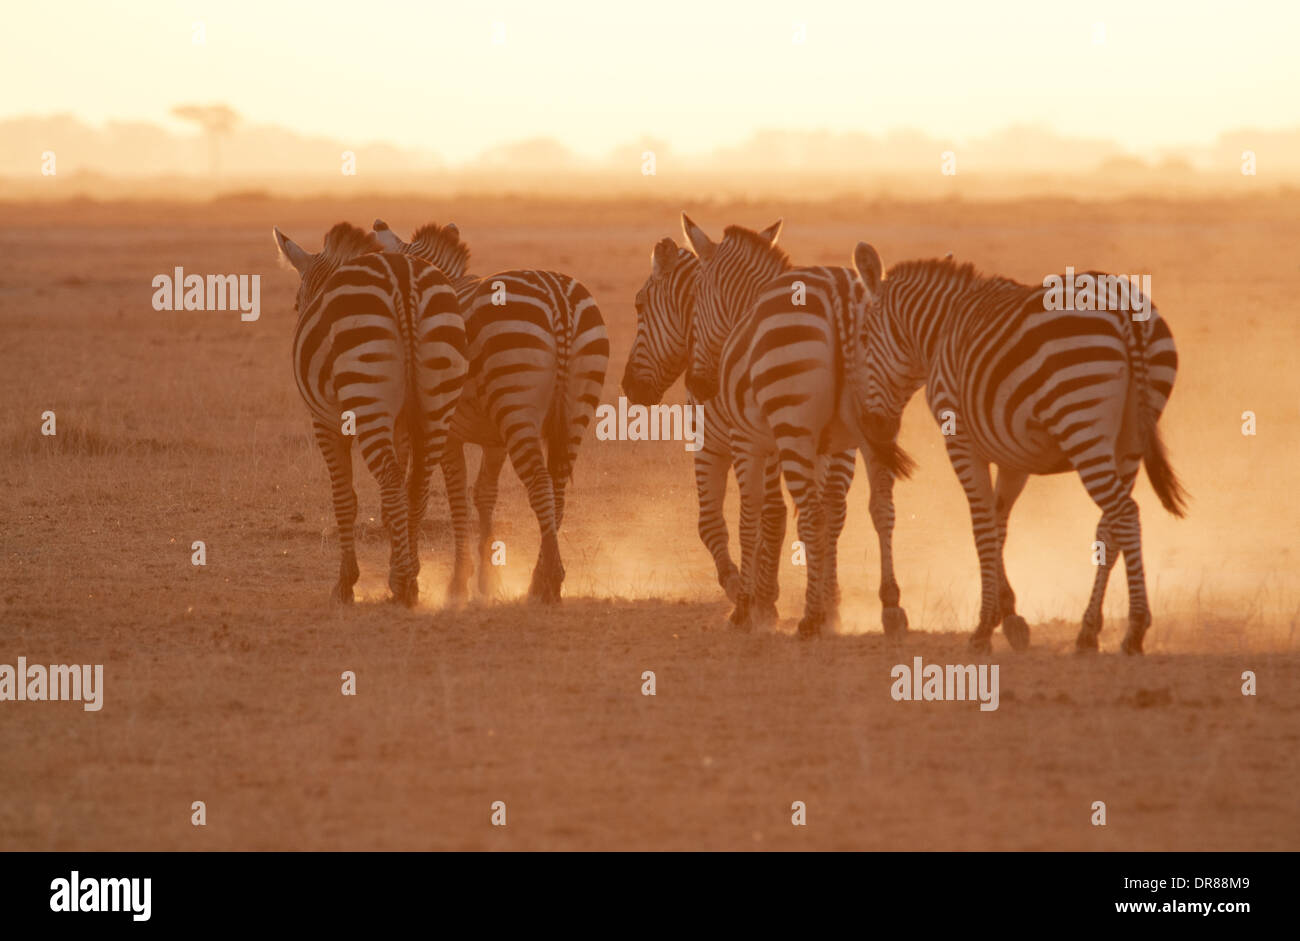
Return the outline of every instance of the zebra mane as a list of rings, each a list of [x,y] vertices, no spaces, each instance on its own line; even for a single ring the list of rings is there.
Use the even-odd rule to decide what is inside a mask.
[[[676,253],[675,270],[683,269],[693,264],[698,265],[699,261],[698,257],[690,249],[679,246],[674,246]]]
[[[747,249],[778,260],[782,263],[783,267],[790,267],[789,257],[783,249],[769,241],[766,237],[755,231],[738,225],[729,225],[724,230],[724,240],[732,239],[739,243]]]
[[[340,222],[330,229],[325,237],[321,255],[323,259],[336,264],[341,263],[359,255],[374,252],[382,251],[382,247],[371,233],[345,222]]]
[[[983,282],[1005,281],[1000,278],[986,278],[969,262],[959,264],[950,258],[936,259],[912,260],[897,263],[888,270],[885,280],[890,281],[913,278],[941,277],[955,283],[960,290],[980,286]]]
[[[416,229],[411,238],[409,252],[415,254],[438,267],[450,279],[454,281],[464,275],[468,265],[470,254],[469,248],[460,238],[459,231],[453,226],[441,226],[435,223],[428,223]]]

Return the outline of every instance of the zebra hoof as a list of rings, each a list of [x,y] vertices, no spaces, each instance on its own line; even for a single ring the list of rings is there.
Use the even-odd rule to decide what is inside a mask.
[[[753,629],[753,623],[751,609],[751,603],[749,597],[743,593],[738,593],[734,607],[729,618],[730,624],[737,629],[747,631]]]
[[[1097,633],[1090,632],[1085,629],[1076,637],[1076,654],[1090,654],[1099,652],[1099,638]]]
[[[534,575],[529,591],[529,600],[549,605],[558,604],[560,600],[563,577],[563,571],[553,575],[539,569]]]
[[[560,599],[560,592],[549,585],[529,591],[529,601],[546,605],[554,605],[559,603]]]
[[[543,578],[533,578],[533,584],[528,587],[528,599],[543,604],[560,604],[560,587],[565,583],[557,578]]]
[[[354,601],[354,593],[352,584],[346,583],[341,581],[331,590],[330,597],[331,602],[336,604],[351,605]]]
[[[908,619],[903,608],[894,606],[884,607],[882,613],[882,624],[885,635],[891,637],[897,637],[908,632]]]
[[[981,634],[977,632],[970,637],[969,646],[973,652],[989,654],[992,648],[991,639],[991,634]]]
[[[1135,636],[1126,636],[1121,646],[1121,650],[1127,655],[1131,655],[1138,656],[1143,655],[1143,639],[1141,635]]]
[[[497,600],[501,594],[501,580],[499,574],[493,569],[481,569],[476,583],[479,596],[484,599]]]
[[[406,607],[412,609],[418,606],[419,592],[418,576],[411,576],[407,584],[404,594],[403,601]]]
[[[1013,650],[1020,651],[1028,649],[1030,645],[1030,630],[1024,618],[1018,615],[1011,615],[1003,620],[1002,627],[1003,633]]]
[[[761,628],[768,628],[776,624],[779,619],[775,602],[759,602],[751,608],[751,620],[754,626]]]
[[[728,600],[734,604],[737,602],[741,594],[742,583],[738,573],[734,571],[720,579],[720,585],[723,589]]]
[[[824,618],[822,614],[806,614],[800,621],[798,627],[799,636],[803,639],[810,639],[818,636],[821,634]]]
[[[453,580],[449,586],[447,591],[445,604],[447,607],[458,608],[465,606],[468,601],[468,588],[464,581],[460,580]]]

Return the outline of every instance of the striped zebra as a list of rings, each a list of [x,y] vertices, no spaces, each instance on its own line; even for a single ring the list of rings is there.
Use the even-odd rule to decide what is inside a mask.
[[[867,369],[867,427],[876,442],[893,439],[906,401],[924,383],[929,408],[946,431],[945,447],[968,499],[981,571],[982,595],[979,622],[970,643],[986,651],[999,620],[1011,647],[1022,650],[1029,642],[1028,625],[1015,611],[1015,597],[1002,564],[1008,517],[1029,476],[1076,471],[1102,514],[1095,537],[1103,553],[1075,646],[1081,651],[1097,650],[1102,620],[1102,604],[1111,568],[1122,551],[1129,590],[1129,625],[1121,649],[1139,655],[1150,620],[1142,561],[1139,513],[1131,492],[1141,463],[1163,507],[1182,517],[1187,497],[1169,462],[1157,425],[1176,378],[1177,356],[1171,332],[1152,304],[1136,290],[1107,290],[1110,310],[1056,309],[1045,288],[978,274],[972,265],[934,260],[904,262],[891,268],[879,289],[881,304],[869,313]],[[859,244],[858,255],[870,262],[871,247]],[[1122,306],[1147,310],[1146,318],[1138,317]],[[990,463],[997,466],[996,482],[991,478]]]
[[[663,238],[652,251],[652,271],[635,298],[637,329],[622,380],[622,388],[631,403],[646,406],[658,404],[676,379],[684,373],[689,362],[691,323],[694,314],[698,259],[690,250],[679,248],[671,238]],[[730,554],[728,530],[723,510],[727,476],[732,464],[727,428],[717,425],[712,408],[702,409],[701,447],[693,454],[699,510],[698,534],[715,562],[718,582],[733,603],[740,595],[740,573]],[[688,392],[689,405],[696,405],[695,397]]]
[[[681,250],[668,238],[656,245],[651,273],[637,298],[638,330],[624,378],[624,390],[634,402],[656,403],[684,368],[688,370],[687,385],[693,399],[705,404],[705,445],[696,455],[696,478],[700,512],[700,536],[714,559],[720,583],[737,606],[731,618],[739,625],[773,622],[776,617],[777,565],[786,527],[786,506],[780,490],[779,468],[769,468],[761,511],[742,502],[740,528],[742,546],[760,537],[767,548],[762,575],[741,602],[742,580],[730,556],[723,504],[728,470],[734,461],[727,421],[712,405],[723,346],[738,325],[746,321],[762,284],[789,268],[789,260],[776,245],[781,221],[759,232],[732,225],[717,245],[684,213],[683,230],[696,254]],[[885,601],[884,622],[887,632],[906,630],[906,616],[899,604],[890,551],[892,539],[892,477],[887,488],[873,479],[873,516],[882,542],[882,597]],[[854,472],[854,453],[851,449],[830,458],[825,493],[836,539],[847,515],[847,494]],[[888,519],[876,510],[878,504],[891,507]]]
[[[352,436],[359,440],[362,458],[382,490],[382,517],[391,542],[389,586],[394,600],[413,607],[418,600],[419,531],[426,508],[431,473],[443,455],[453,414],[464,385],[468,367],[466,334],[451,283],[436,267],[414,258],[384,252],[370,233],[342,222],[327,232],[321,252],[310,254],[275,228],[274,235],[281,256],[299,272],[300,284],[295,305],[298,317],[293,346],[294,376],[311,415],[315,439],[328,465],[342,561],[334,598],[351,603],[359,571],[355,555],[354,526],[357,507],[351,456]]]
[[[608,362],[608,335],[599,309],[586,287],[570,276],[551,271],[513,269],[482,277],[466,273],[470,254],[455,225],[426,225],[417,230],[409,243],[400,239],[382,220],[375,220],[375,236],[386,249],[425,259],[443,271],[455,287],[466,330],[470,363],[468,383],[454,417],[443,464],[455,539],[455,562],[448,599],[457,604],[466,600],[473,565],[469,529],[469,503],[464,443],[482,446],[483,457],[474,485],[474,503],[479,515],[478,586],[481,595],[494,596],[499,589],[493,564],[493,519],[501,469],[507,455],[526,490],[541,533],[541,545],[529,592],[531,598],[551,603],[559,600],[564,574],[558,543],[566,492],[581,441],[598,405]]]
[[[719,583],[731,601],[739,603],[742,587],[741,575],[731,557],[724,508],[727,478],[734,461],[730,445],[730,429],[715,416],[711,401],[717,386],[700,377],[716,377],[716,359],[728,334],[746,316],[758,287],[768,277],[788,264],[783,252],[774,248],[782,226],[781,220],[758,233],[735,225],[726,229],[726,297],[706,308],[700,302],[704,251],[711,255],[715,246],[686,213],[682,214],[683,231],[696,254],[678,248],[670,238],[660,241],[652,253],[652,273],[637,296],[638,328],[623,379],[624,392],[634,404],[655,405],[681,372],[686,370],[688,398],[704,408],[703,446],[695,454],[695,472],[699,513],[698,534],[714,560]],[[742,511],[739,528],[742,543],[761,527],[779,544],[784,538],[787,511],[777,481],[761,514],[756,517]],[[756,606],[749,606],[744,620],[733,613],[734,624],[748,626],[751,618],[761,623],[775,622],[778,586],[775,572],[762,583]],[[777,256],[770,267],[749,268],[735,248],[741,237],[772,247]]]
[[[798,536],[806,551],[807,585],[804,616],[799,623],[799,635],[809,637],[838,622],[837,542],[844,523],[845,492],[852,474],[855,449],[862,449],[871,489],[869,506],[881,549],[881,597],[887,633],[906,629],[892,564],[893,480],[910,474],[913,462],[891,440],[874,446],[865,434],[864,324],[869,296],[864,282],[852,267],[803,267],[786,270],[761,288],[751,317],[724,342],[719,365],[719,391],[713,407],[730,429],[742,504],[751,516],[760,511],[772,480],[784,480],[797,510]],[[741,620],[759,582],[775,576],[779,549],[765,534],[759,541],[742,539],[742,594],[738,609]],[[834,473],[847,460],[845,479]]]

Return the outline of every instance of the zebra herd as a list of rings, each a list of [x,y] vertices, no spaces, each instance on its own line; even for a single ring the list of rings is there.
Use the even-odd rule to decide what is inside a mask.
[[[621,383],[632,404],[654,405],[684,372],[690,402],[704,407],[703,445],[695,454],[700,538],[710,553],[737,627],[748,629],[774,622],[789,490],[807,560],[807,588],[799,634],[809,637],[836,623],[839,598],[837,555],[857,453],[862,452],[870,486],[869,510],[880,545],[882,624],[887,635],[908,630],[892,558],[894,480],[909,475],[914,464],[897,442],[903,408],[922,386],[969,504],[981,575],[981,608],[971,646],[987,652],[997,625],[1015,650],[1030,643],[1002,562],[1008,517],[1029,476],[1076,471],[1102,514],[1096,530],[1097,571],[1076,647],[1096,651],[1109,572],[1122,554],[1128,581],[1130,619],[1122,651],[1139,654],[1150,622],[1133,485],[1142,463],[1164,508],[1181,517],[1186,495],[1170,465],[1156,425],[1175,383],[1177,357],[1171,333],[1148,298],[1140,298],[1143,318],[1109,305],[1053,305],[1046,289],[979,273],[950,259],[902,262],[885,271],[875,248],[859,242],[849,267],[795,267],[777,243],[782,222],[760,231],[730,225],[717,243],[683,213],[687,250],[666,237],[653,248],[650,274],[635,298],[637,330]],[[448,601],[465,601],[473,568],[464,444],[479,444],[484,453],[472,493],[479,517],[478,590],[493,595],[492,522],[500,472],[507,456],[526,489],[542,538],[529,598],[557,602],[564,576],[557,537],[577,450],[599,403],[609,357],[608,337],[598,306],[581,282],[558,272],[514,269],[482,277],[466,273],[470,253],[455,225],[425,225],[406,243],[379,219],[370,233],[342,222],[328,232],[321,252],[311,255],[275,229],[280,255],[300,273],[293,369],[330,474],[342,556],[335,598],[349,602],[358,576],[353,530],[357,501],[352,482],[351,437],[378,483],[391,544],[389,585],[395,600],[413,606],[418,597],[418,536],[435,464],[443,468],[456,553]],[[740,490],[740,567],[732,560],[723,503],[732,470]]]

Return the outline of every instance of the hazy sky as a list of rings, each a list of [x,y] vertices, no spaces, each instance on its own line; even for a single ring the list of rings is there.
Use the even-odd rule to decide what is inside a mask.
[[[697,153],[740,141],[760,127],[875,132],[910,126],[955,143],[1016,123],[1035,122],[1065,133],[1117,139],[1138,155],[1164,146],[1207,143],[1221,131],[1246,127],[1270,129],[1300,125],[1300,71],[1294,46],[1300,34],[1300,2],[1268,2],[1054,2],[1050,0],[987,2],[773,2],[692,0],[405,3],[151,0],[65,3],[54,1],[10,5],[0,51],[0,117],[68,112],[92,122],[132,118],[183,127],[167,117],[173,104],[225,102],[254,123],[274,123],[359,144],[384,140],[462,161],[492,144],[545,134],[593,157],[644,135],[664,140],[677,153]],[[195,22],[203,23],[204,44],[194,44]]]

